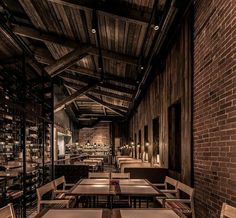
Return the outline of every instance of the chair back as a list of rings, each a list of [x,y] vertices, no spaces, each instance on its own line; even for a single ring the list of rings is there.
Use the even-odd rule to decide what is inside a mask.
[[[165,179],[165,183],[164,181],[165,185],[165,189],[168,189],[168,184],[172,186],[176,189],[177,189],[177,187],[178,181],[170,177],[166,176]]]
[[[2,208],[0,208],[0,217],[5,218],[16,218],[15,212],[12,204],[13,203],[9,203],[8,205]]]
[[[54,197],[54,193],[55,187],[53,183],[54,182],[50,182],[46,184],[38,188],[37,187],[37,192],[38,202],[42,200],[43,196],[48,193],[52,192],[52,194],[51,198],[53,199]]]
[[[66,184],[65,178],[66,177],[62,176],[58,178],[53,181],[54,183],[55,189],[57,190],[59,186],[63,185],[62,186],[62,189],[65,190],[65,182]]]
[[[91,179],[110,179],[110,173],[106,173],[102,172],[104,173],[89,172],[88,178]]]
[[[177,186],[177,198],[180,198],[180,191],[188,195],[189,197],[191,210],[192,212],[192,218],[195,218],[194,200],[194,188],[192,188],[189,186],[185,184],[178,181]]]
[[[111,179],[130,179],[130,173],[111,173]]]
[[[227,204],[228,203],[223,203],[221,213],[220,218],[227,218],[225,217],[230,218],[236,218],[236,208]]]

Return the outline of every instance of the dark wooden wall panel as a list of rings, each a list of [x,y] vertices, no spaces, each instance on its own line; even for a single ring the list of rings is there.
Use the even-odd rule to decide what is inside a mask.
[[[152,120],[159,115],[160,119],[160,163],[162,167],[168,167],[168,107],[177,101],[181,99],[182,117],[181,147],[182,153],[182,169],[181,180],[186,183],[191,184],[191,78],[192,74],[191,69],[191,35],[189,19],[187,17],[183,24],[176,40],[166,59],[165,66],[163,72],[159,73],[148,89],[146,94],[142,100],[136,111],[133,115],[130,121],[130,137],[134,138],[135,132],[138,136],[138,131],[142,129],[142,139],[141,144],[143,153],[144,149],[144,126],[148,124],[148,138],[150,145],[148,149],[149,161],[152,162],[153,146],[153,133]]]

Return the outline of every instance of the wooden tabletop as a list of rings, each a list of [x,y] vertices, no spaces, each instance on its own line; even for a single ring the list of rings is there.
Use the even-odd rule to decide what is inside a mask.
[[[85,185],[77,184],[72,190],[70,193],[70,195],[93,195],[109,195],[110,193],[110,185],[108,184],[97,184]]]
[[[111,213],[110,210],[106,209],[84,209],[71,208],[67,209],[45,209],[37,215],[36,214],[35,218],[55,218],[53,217],[60,218],[109,218],[111,217]]]
[[[120,181],[119,179],[119,184],[122,185],[151,185],[144,179],[121,179]]]
[[[120,184],[120,193],[121,195],[138,196],[155,196],[160,194],[160,192],[153,187],[149,185],[124,185]]]
[[[159,208],[153,209],[153,208],[151,209],[114,209],[112,212],[112,218],[150,218],[179,218],[179,216],[172,210],[171,209]]]
[[[83,185],[87,185],[98,184],[102,184],[109,185],[110,184],[110,180],[108,179],[82,179],[80,183],[78,184]]]

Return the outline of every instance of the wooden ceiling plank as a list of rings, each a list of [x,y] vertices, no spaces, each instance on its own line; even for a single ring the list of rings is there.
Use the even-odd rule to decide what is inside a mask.
[[[108,89],[118,92],[129,94],[134,94],[135,90],[133,89],[128,88],[121,86],[120,86],[105,82],[101,82],[103,83],[98,83],[97,86],[99,86],[99,87]],[[76,85],[79,83],[77,82],[89,83],[91,81],[91,77],[90,79],[88,78],[84,78],[80,77],[78,80],[75,78],[73,78],[73,75],[63,74],[62,78],[66,80],[67,79],[69,79],[71,84],[72,85]],[[94,81],[96,81],[95,79]]]
[[[71,52],[70,52],[54,62],[53,64],[46,67],[45,68],[45,69],[51,77],[53,77],[57,75],[61,72],[69,67],[75,63],[79,60],[86,56],[90,48],[92,47],[88,46],[83,46],[85,47],[80,47],[76,49]]]
[[[124,101],[129,102],[133,99],[132,98],[127,96],[117,94],[109,92],[104,91],[97,89],[93,89],[89,91],[89,93],[100,94],[100,95],[108,97],[113,98]],[[76,85],[72,85],[71,87],[71,84],[67,82],[66,81],[64,85],[68,88],[75,90],[77,90],[76,87]]]
[[[69,104],[73,102],[75,99],[81,95],[83,95],[87,92],[93,87],[97,84],[94,83],[91,83],[77,91],[71,95],[67,97],[58,103],[54,108],[54,113],[59,111],[64,108],[64,106]]]
[[[118,109],[113,108],[115,107],[117,108],[117,106],[110,104],[101,100],[100,99],[89,94],[86,94],[87,97],[93,101],[94,101],[110,110],[123,117],[126,116],[124,115],[126,114]]]
[[[150,17],[150,13],[134,9],[135,8],[130,8],[124,7],[124,4],[121,4],[120,1],[112,1],[110,4],[109,1],[105,2],[99,2],[99,4],[97,4],[97,0],[47,0],[49,1],[57,4],[61,4],[64,6],[71,7],[71,8],[84,10],[90,12],[94,9],[94,8],[96,4],[98,13],[103,15],[108,16],[115,18],[118,18],[126,22],[130,22],[139,24],[147,26]]]
[[[103,96],[114,98],[120,100],[127,101],[125,102],[129,102],[133,99],[131,98],[126,96],[113,93],[100,90],[96,89],[97,90],[91,90],[92,93],[99,94]]]
[[[100,73],[93,70],[82,67],[75,65],[68,67],[66,70],[71,72],[75,72],[78,76],[85,76],[90,77],[94,79],[100,79]],[[49,65],[53,64],[55,60],[52,57],[46,49],[37,49],[34,51],[34,55],[37,60],[41,63],[44,64]],[[135,87],[138,84],[131,78],[126,78],[122,77],[106,72],[105,71],[104,78],[106,80],[122,83]]]
[[[46,42],[55,43],[66,47],[75,49],[76,48],[80,46],[82,47],[85,46],[91,46],[91,48],[88,52],[88,54],[92,55],[99,56],[99,51],[97,47],[84,43],[77,42],[68,38],[56,35],[51,33],[43,32],[33,28],[20,25],[14,25],[12,29],[13,32],[18,35],[36,40]],[[136,65],[138,64],[138,61],[136,57],[134,57],[116,52],[108,50],[102,49],[103,58],[117,61],[122,62],[129,64]]]

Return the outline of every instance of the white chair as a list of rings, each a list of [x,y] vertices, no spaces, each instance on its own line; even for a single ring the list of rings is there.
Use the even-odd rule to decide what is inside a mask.
[[[228,203],[223,203],[221,213],[220,218],[236,218],[236,208],[227,204]]]
[[[3,218],[16,218],[15,212],[13,207],[12,203],[9,203],[7,206],[0,208],[0,217]]]

